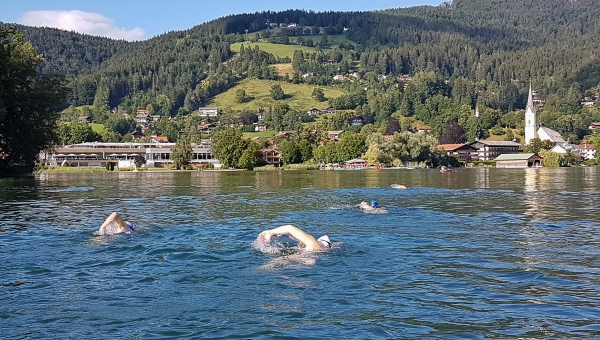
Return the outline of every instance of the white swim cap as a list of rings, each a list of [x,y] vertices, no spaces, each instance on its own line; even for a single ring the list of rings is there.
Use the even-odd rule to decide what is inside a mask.
[[[331,242],[328,236],[327,235],[323,235],[318,239],[317,240],[321,245],[322,246],[326,248],[331,248]]]

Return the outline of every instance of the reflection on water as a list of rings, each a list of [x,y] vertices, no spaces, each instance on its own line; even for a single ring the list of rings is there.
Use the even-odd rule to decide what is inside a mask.
[[[230,172],[47,174],[32,179],[0,180],[0,319],[0,333],[3,338],[337,338],[383,339],[396,338],[458,339],[469,338],[599,338],[600,255],[598,175],[595,167],[574,168],[504,169],[487,168],[457,169],[445,174],[432,170]],[[328,234],[341,247],[298,259],[298,253],[263,253],[251,247],[260,231],[292,222],[313,235]],[[93,234],[112,210],[136,224],[136,233],[109,238]],[[388,214],[364,214],[355,205],[375,198]],[[393,182],[407,186],[406,191],[389,188]]]

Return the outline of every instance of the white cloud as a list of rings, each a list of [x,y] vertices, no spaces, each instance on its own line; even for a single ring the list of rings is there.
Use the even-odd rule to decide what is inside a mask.
[[[142,29],[137,27],[131,30],[116,27],[113,20],[97,13],[78,11],[80,10],[62,11],[43,10],[45,11],[34,11],[26,12],[20,19],[19,23],[25,25],[43,27],[51,27],[93,35],[99,36],[110,37],[116,39],[122,39],[130,41],[144,39],[146,32]]]

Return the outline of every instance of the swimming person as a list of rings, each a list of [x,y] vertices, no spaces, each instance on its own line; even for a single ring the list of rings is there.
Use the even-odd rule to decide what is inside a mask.
[[[113,212],[105,221],[100,227],[98,231],[98,235],[109,235],[121,233],[126,233],[128,234],[135,229],[134,225],[128,221],[124,221],[117,212]]]
[[[359,208],[365,212],[376,213],[387,213],[387,210],[384,208],[379,206],[378,202],[376,200],[372,200],[368,203],[364,201],[359,204]]]
[[[293,225],[288,224],[272,229],[261,232],[257,237],[257,241],[265,242],[269,242],[273,236],[278,236],[287,235],[299,242],[304,251],[322,251],[331,248],[331,242],[327,234],[317,239],[299,228]]]

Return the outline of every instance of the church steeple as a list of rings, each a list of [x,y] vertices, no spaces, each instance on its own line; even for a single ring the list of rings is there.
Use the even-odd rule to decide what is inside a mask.
[[[533,102],[533,97],[532,84],[530,79],[529,93],[528,96],[528,101],[525,113],[525,130],[524,143],[525,145],[529,144],[532,139],[538,137],[537,131],[536,114],[536,108]]]
[[[528,99],[526,110],[531,109],[534,113],[536,110],[536,109],[533,103],[533,94],[531,81],[530,79],[530,84],[529,88]]]

